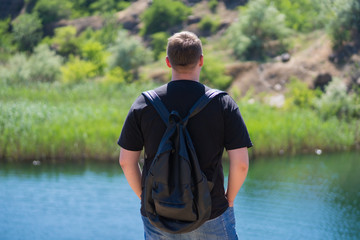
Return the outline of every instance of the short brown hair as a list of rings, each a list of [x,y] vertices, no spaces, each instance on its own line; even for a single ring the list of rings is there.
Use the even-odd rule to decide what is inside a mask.
[[[201,41],[193,32],[184,31],[175,34],[168,39],[167,50],[167,55],[171,64],[173,68],[179,67],[190,68],[194,67],[197,62],[202,54],[202,45]]]

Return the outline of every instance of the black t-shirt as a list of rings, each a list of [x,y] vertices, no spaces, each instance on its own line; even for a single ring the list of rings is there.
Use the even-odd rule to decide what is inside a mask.
[[[211,193],[212,203],[212,211],[210,219],[220,216],[228,207],[228,203],[225,197],[223,170],[221,160],[223,153],[224,147],[228,150],[252,146],[250,138],[244,122],[237,105],[233,99],[228,95],[221,95],[217,96],[199,113],[190,119],[187,126],[190,135],[194,145],[201,169],[209,180],[213,178],[214,171],[219,170],[218,175],[213,189]],[[133,104],[125,121],[118,143],[123,148],[132,151],[141,151],[144,146],[145,158],[142,175],[142,188],[144,188],[145,177],[154,157],[166,127],[164,123],[154,108],[144,96],[140,95]],[[189,110],[195,103],[209,88],[201,83],[189,80],[176,80],[155,89],[155,91],[169,111],[176,110],[183,117],[187,116]],[[142,202],[141,213],[146,217],[143,205],[143,199]]]

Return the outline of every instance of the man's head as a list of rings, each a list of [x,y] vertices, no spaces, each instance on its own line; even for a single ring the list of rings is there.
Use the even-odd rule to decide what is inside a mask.
[[[195,68],[199,61],[202,57],[202,47],[201,40],[193,33],[185,31],[174,34],[168,39],[167,52],[167,58],[171,65],[171,67],[177,71],[190,71]]]

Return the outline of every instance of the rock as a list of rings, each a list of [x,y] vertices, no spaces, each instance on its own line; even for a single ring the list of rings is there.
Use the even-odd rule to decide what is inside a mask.
[[[332,81],[332,77],[329,73],[325,73],[323,74],[319,74],[314,81],[314,89],[319,88],[324,92],[325,90],[325,86],[326,86]]]
[[[187,19],[187,24],[189,25],[197,23],[201,21],[201,17],[192,15],[190,15]]]
[[[291,55],[288,53],[283,53],[281,56],[281,61],[283,62],[287,62],[291,59]]]
[[[283,90],[282,89],[282,85],[278,83],[274,85],[274,90],[279,91]]]

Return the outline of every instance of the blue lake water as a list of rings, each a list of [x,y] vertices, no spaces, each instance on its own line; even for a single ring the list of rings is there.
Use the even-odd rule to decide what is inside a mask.
[[[48,240],[67,239],[111,239],[132,240],[143,239],[143,229],[139,211],[139,201],[128,185],[117,163],[111,164],[86,162],[67,164],[63,163],[34,165],[30,163],[0,163],[0,239]],[[251,162],[249,174],[235,201],[236,228],[240,239],[360,239],[360,153],[344,153],[318,156],[315,155],[262,159]]]

